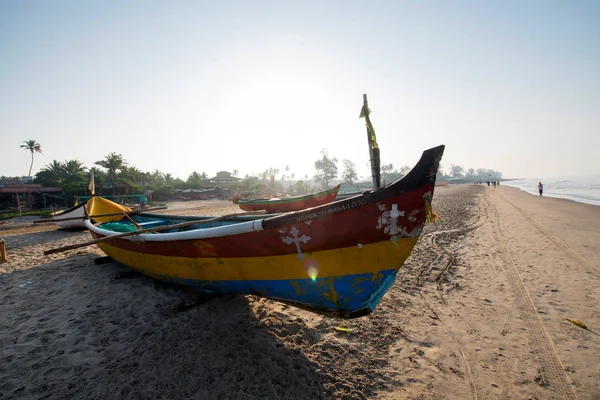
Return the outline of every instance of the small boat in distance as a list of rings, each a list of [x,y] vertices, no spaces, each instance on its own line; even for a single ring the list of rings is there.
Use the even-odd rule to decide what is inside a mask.
[[[56,213],[50,217],[61,229],[86,229],[84,220],[86,215],[96,215],[113,213],[130,212],[130,208],[101,197],[98,195],[94,195],[90,198],[66,210]],[[95,222],[107,222],[121,219],[124,216],[113,216],[109,217],[100,217]]]
[[[85,208],[87,201],[76,205],[66,210],[57,212],[50,217],[60,228],[65,229],[85,229],[84,217],[85,219]]]
[[[264,210],[269,213],[282,213],[302,210],[327,204],[333,202],[337,195],[341,185],[339,185],[327,190],[315,193],[299,196],[277,198],[253,199],[244,200],[237,198],[236,194],[232,198],[233,203],[238,205],[243,211],[257,211]]]
[[[123,218],[126,214],[118,215],[121,213],[131,212],[130,208],[107,199],[103,198],[96,193],[94,175],[92,171],[90,178],[90,182],[88,188],[92,195],[80,204],[78,196],[74,206],[64,211],[53,214],[50,219],[61,228],[66,229],[86,229],[84,220],[90,216],[105,214],[119,214],[106,217],[102,217],[93,220],[97,222],[102,222],[115,221]]]
[[[208,218],[178,222],[175,217],[140,213],[117,222],[95,223],[86,218],[85,223],[94,240],[88,244],[97,244],[103,252],[116,261],[155,279],[186,285],[205,293],[216,294],[251,294],[276,300],[318,313],[343,318],[353,318],[363,316],[373,311],[395,280],[396,274],[415,246],[425,222],[433,218],[431,207],[437,172],[444,149],[443,145],[425,151],[416,166],[403,178],[387,186],[368,191],[356,196],[300,211],[268,216],[262,215]]]

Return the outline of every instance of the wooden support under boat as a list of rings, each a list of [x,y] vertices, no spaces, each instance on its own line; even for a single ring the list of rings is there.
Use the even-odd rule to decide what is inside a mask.
[[[102,256],[104,257],[99,257],[94,260],[94,262],[96,265],[100,265],[113,262],[115,261],[111,258],[107,256]]]

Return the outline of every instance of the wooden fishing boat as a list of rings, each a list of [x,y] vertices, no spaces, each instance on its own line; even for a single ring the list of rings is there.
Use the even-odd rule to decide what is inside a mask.
[[[330,189],[323,191],[306,195],[280,198],[260,199],[253,199],[249,200],[237,199],[234,197],[233,202],[239,206],[243,211],[253,211],[264,210],[270,213],[281,213],[297,211],[330,203],[335,200],[341,185],[338,185]]]
[[[130,208],[103,198],[97,195],[95,195],[81,203],[61,212],[52,215],[51,218],[60,228],[67,229],[85,229],[85,224],[84,220],[86,215],[95,215],[112,213],[129,212]],[[124,216],[99,217],[95,222],[107,222],[122,219]]]
[[[51,218],[60,228],[67,229],[84,229],[85,227],[84,216],[85,218],[85,208],[86,202],[83,202],[72,207],[66,210],[53,214]]]
[[[252,294],[274,299],[322,314],[347,318],[359,317],[371,312],[394,282],[397,272],[411,252],[427,219],[432,217],[431,204],[438,167],[444,150],[443,145],[425,151],[416,166],[403,178],[387,186],[352,197],[305,210],[271,216],[246,216],[219,220],[207,219],[173,225],[173,216],[160,216],[142,213],[132,216],[137,226],[129,220],[97,224],[86,219],[85,224],[103,252],[115,260],[155,279],[187,285],[204,292]]]

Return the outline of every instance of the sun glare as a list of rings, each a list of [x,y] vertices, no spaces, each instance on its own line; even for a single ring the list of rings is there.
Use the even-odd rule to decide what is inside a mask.
[[[307,274],[313,282],[316,282],[316,280],[319,274],[319,265],[317,261],[313,259],[307,259],[305,263],[305,267]]]

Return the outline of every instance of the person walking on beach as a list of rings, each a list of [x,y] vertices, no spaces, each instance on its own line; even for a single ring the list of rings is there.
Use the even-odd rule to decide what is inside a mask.
[[[540,182],[538,182],[538,191],[540,196],[542,196],[543,192],[543,184]]]

